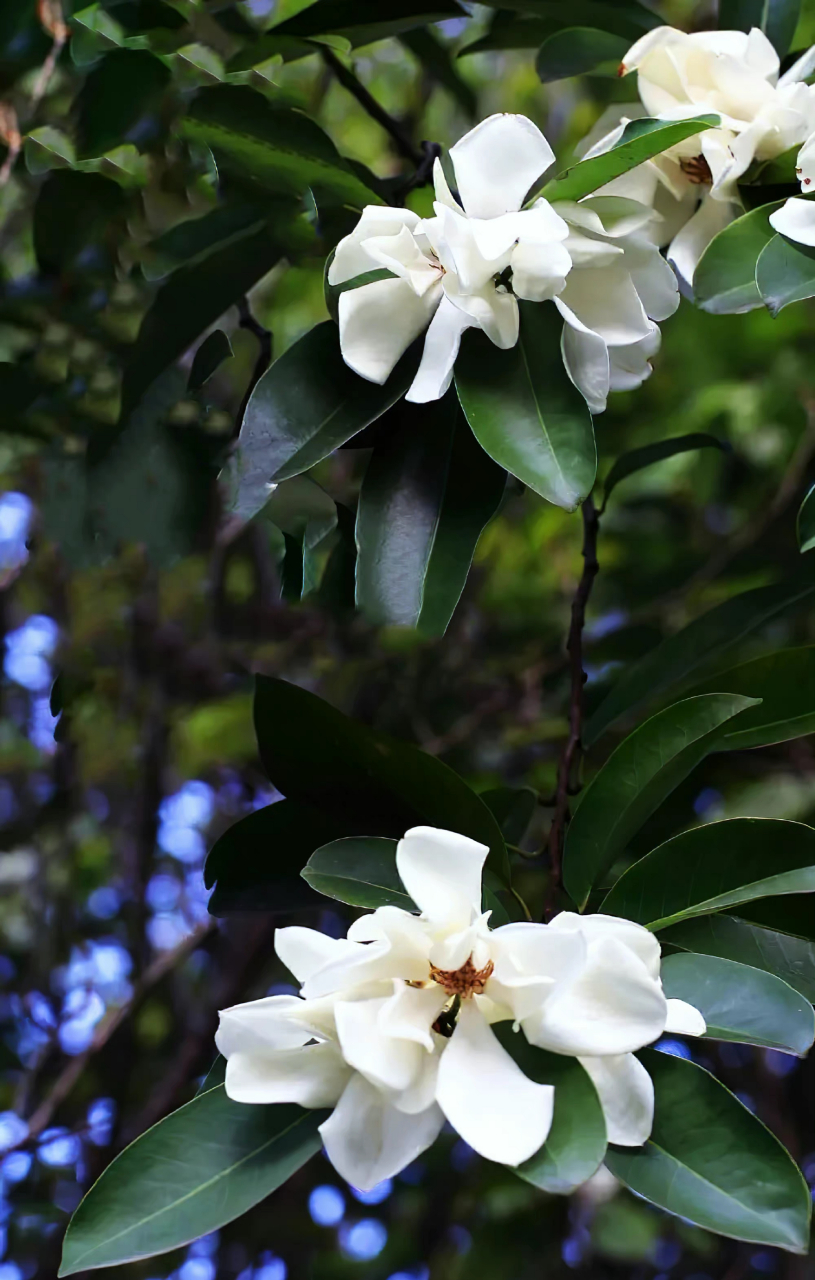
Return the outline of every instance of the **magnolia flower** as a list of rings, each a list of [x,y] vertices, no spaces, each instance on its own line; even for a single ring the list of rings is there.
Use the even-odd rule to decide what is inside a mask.
[[[647,201],[658,213],[652,229],[656,242],[669,245],[668,255],[681,279],[690,285],[699,259],[712,238],[741,213],[737,183],[754,160],[769,160],[803,141],[815,128],[815,89],[802,83],[812,70],[812,50],[779,77],[779,57],[763,32],[714,31],[689,34],[662,26],[646,34],[632,46],[621,64],[621,74],[637,71],[641,104],[619,107],[603,121],[606,129],[585,154],[601,154],[617,143],[627,122],[646,114],[665,120],[679,120],[711,112],[721,116],[721,125],[694,135],[611,183],[605,191]]]
[[[466,1142],[486,1158],[515,1167],[533,1155],[546,1140],[552,1121],[555,1089],[529,1080],[493,1034],[492,1024],[509,1020],[533,1045],[580,1058],[598,1090],[611,1142],[639,1146],[652,1128],[653,1092],[648,1074],[632,1053],[669,1030],[702,1035],[705,1022],[693,1007],[664,997],[659,977],[660,953],[658,942],[641,926],[611,917],[560,914],[550,925],[510,924],[492,931],[481,907],[481,878],[487,847],[455,833],[420,826],[409,831],[397,846],[397,869],[421,915],[388,905],[359,918],[339,940],[299,926],[277,930],[276,952],[301,984],[301,996],[274,996],[222,1011],[216,1042],[227,1061],[226,1094],[246,1103],[294,1102],[310,1108],[334,1108],[320,1128],[328,1157],[342,1176],[363,1190],[400,1171],[433,1143],[446,1118]]]
[[[434,167],[435,217],[424,219],[407,209],[367,206],[355,230],[338,244],[329,272],[329,285],[340,285],[376,268],[387,268],[394,276],[343,291],[339,299],[340,345],[345,362],[365,379],[382,384],[408,346],[427,328],[423,357],[406,399],[420,404],[441,397],[449,386],[463,330],[480,327],[499,348],[510,348],[517,343],[519,328],[518,298],[541,301],[560,291],[571,263],[563,244],[569,229],[544,198],[521,210],[527,191],[555,159],[550,146],[538,128],[523,115],[494,115],[479,124],[450,149],[460,199],[451,194],[438,159]],[[504,280],[510,272],[511,292]]]
[[[815,247],[815,201],[798,198],[789,198],[783,207],[770,215],[769,221],[775,231],[794,241],[810,247]],[[815,191],[815,133],[799,152],[796,170],[800,180],[802,192]]]

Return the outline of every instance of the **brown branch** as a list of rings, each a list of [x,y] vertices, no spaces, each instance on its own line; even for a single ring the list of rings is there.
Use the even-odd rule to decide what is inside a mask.
[[[562,883],[562,861],[566,825],[569,814],[569,795],[573,794],[572,780],[582,752],[583,692],[586,676],[583,666],[583,635],[586,608],[599,567],[597,556],[597,539],[599,528],[599,518],[591,496],[584,501],[581,511],[583,520],[583,571],[572,603],[570,627],[567,642],[571,678],[569,716],[569,733],[559,759],[555,799],[555,810],[548,838],[549,878],[543,916],[547,922],[555,912]]]
[[[423,152],[417,149],[403,128],[379,103],[370,93],[353,72],[342,63],[330,49],[325,48],[321,51],[323,59],[338,81],[359,103],[371,118],[383,128],[390,136],[398,153],[419,169],[425,159]]]

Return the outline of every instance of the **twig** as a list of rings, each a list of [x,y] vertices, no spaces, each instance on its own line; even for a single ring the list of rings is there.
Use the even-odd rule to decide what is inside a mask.
[[[21,149],[22,141],[17,114],[12,104],[3,100],[0,104],[0,139],[8,148],[7,156],[0,170],[0,187],[4,186],[9,178]]]
[[[408,160],[418,169],[425,160],[425,155],[418,150],[400,125],[379,103],[370,93],[353,72],[342,63],[330,49],[325,48],[321,51],[323,59],[338,81],[359,103],[372,119],[376,121],[390,136],[397,150],[402,157]]]
[[[174,948],[160,956],[146,969],[141,979],[135,985],[130,999],[107,1015],[100,1023],[88,1047],[80,1054],[73,1057],[56,1079],[46,1096],[29,1119],[27,1134],[8,1151],[23,1146],[35,1140],[49,1125],[57,1110],[70,1094],[94,1056],[102,1050],[114,1033],[138,1008],[146,996],[165,976],[188,956],[214,929],[217,923],[213,920],[206,920]]]
[[[571,620],[567,643],[571,676],[569,722],[569,734],[560,756],[558,766],[554,813],[548,838],[549,878],[545,903],[544,919],[548,921],[555,912],[562,881],[562,861],[566,822],[569,814],[569,796],[574,793],[571,788],[572,773],[582,753],[583,692],[586,676],[583,667],[583,635],[586,608],[599,567],[597,556],[597,539],[599,528],[599,518],[591,496],[582,505],[583,531],[582,557],[584,561],[582,575],[571,607]]]
[[[259,351],[251,376],[240,405],[236,420],[235,435],[239,432],[251,396],[257,384],[272,362],[273,342],[272,333],[256,319],[250,308],[248,299],[245,295],[238,300],[239,327],[251,332],[257,339],[259,344]]]
[[[38,17],[43,29],[53,38],[53,45],[39,72],[32,91],[29,111],[33,114],[47,90],[61,52],[70,34],[70,30],[65,22],[61,5],[59,0],[38,0]]]

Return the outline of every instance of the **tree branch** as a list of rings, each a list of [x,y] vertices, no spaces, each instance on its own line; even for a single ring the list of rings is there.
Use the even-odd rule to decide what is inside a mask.
[[[250,308],[248,299],[245,294],[238,301],[239,326],[255,336],[259,344],[259,352],[236,418],[235,435],[240,431],[248,404],[252,394],[259,381],[270,365],[272,360],[273,344],[272,333],[256,319]]]
[[[567,646],[571,679],[568,736],[559,758],[555,799],[555,810],[548,838],[549,880],[545,903],[544,918],[547,922],[555,912],[562,883],[562,862],[566,823],[569,815],[569,796],[574,793],[572,779],[582,752],[583,692],[586,676],[583,666],[583,635],[586,608],[599,567],[597,556],[597,540],[599,529],[599,518],[591,496],[584,501],[581,511],[583,522],[583,571],[573,600]]]
[[[345,66],[329,48],[323,48],[322,55],[324,62],[330,69],[339,83],[354,97],[373,120],[377,122],[390,136],[396,149],[402,157],[410,161],[418,170],[425,159],[423,152],[417,149],[410,138],[400,125],[378,102],[350,69]]]

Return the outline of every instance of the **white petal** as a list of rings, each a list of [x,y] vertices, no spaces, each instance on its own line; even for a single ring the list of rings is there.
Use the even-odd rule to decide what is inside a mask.
[[[501,349],[509,349],[517,343],[519,334],[519,315],[518,302],[514,295],[501,286],[496,286],[491,282],[482,290],[476,293],[459,293],[455,287],[455,281],[448,276],[445,280],[445,291],[448,297],[471,321],[472,325],[481,328],[490,340]]]
[[[400,279],[385,279],[340,294],[338,305],[340,344],[343,358],[350,368],[369,381],[382,385],[408,347],[429,324],[441,296],[441,284],[434,285],[419,297],[409,284]]]
[[[646,336],[650,331],[649,321],[627,269],[619,260],[616,264],[571,271],[567,279],[565,288],[558,298],[576,315],[584,325],[599,335],[610,345],[625,345]]]
[[[529,119],[520,115],[498,114],[485,119],[451,148],[450,155],[454,166],[458,190],[465,210],[470,217],[491,218],[520,209],[525,197],[535,181],[547,170],[554,160],[554,153],[541,132]]]
[[[475,322],[444,295],[437,309],[426,335],[422,359],[415,377],[405,397],[406,401],[413,403],[427,403],[441,398],[451,385],[455,361],[459,351],[462,333]]]
[[[777,87],[781,88],[787,85],[807,80],[815,71],[815,44],[808,49],[780,76]]]
[[[666,1032],[697,1037],[705,1035],[707,1029],[705,1020],[701,1013],[692,1005],[682,1000],[672,998],[667,1000],[667,1019],[665,1028]]]
[[[489,851],[487,847],[463,835],[431,827],[417,827],[408,831],[397,846],[396,859],[398,873],[407,891],[428,919],[455,928],[466,928],[481,911],[481,888],[482,868]]]
[[[628,241],[625,262],[631,274],[631,279],[648,317],[656,321],[665,320],[675,313],[679,305],[680,297],[676,276],[670,265],[655,246],[640,238],[636,242]]]
[[[593,415],[605,411],[610,385],[610,372],[609,349],[603,338],[584,325],[575,314],[562,301],[559,296],[553,300],[566,321],[562,335],[562,355],[568,376],[587,401],[588,406]]]
[[[792,198],[787,200],[785,205],[770,215],[769,220],[775,231],[794,241],[815,248],[815,201],[798,198]]]
[[[322,1043],[261,1055],[238,1053],[228,1059],[224,1086],[228,1097],[241,1103],[294,1103],[311,1108],[334,1106],[346,1086],[351,1074],[336,1046],[330,1043]]]
[[[413,1042],[421,1046],[429,1053],[433,1053],[435,1048],[431,1027],[447,1002],[448,996],[444,989],[435,984],[419,988],[409,986],[402,982],[394,982],[394,995],[384,1002],[379,1015],[378,1026],[381,1033],[398,1039]]]
[[[312,1032],[297,1016],[307,1003],[297,996],[279,995],[230,1007],[219,1012],[219,1026],[215,1037],[217,1049],[227,1059],[236,1053],[267,1052],[271,1049],[289,1049],[304,1045],[313,1037]]]
[[[439,157],[437,156],[434,161],[433,170],[433,181],[436,201],[445,206],[461,213],[461,207],[452,195]]]
[[[647,1070],[632,1053],[615,1057],[581,1057],[580,1061],[595,1085],[605,1117],[608,1142],[625,1146],[640,1146],[649,1138],[652,1129],[654,1109],[654,1087]]]
[[[483,1157],[515,1167],[532,1156],[544,1142],[551,1126],[554,1101],[554,1087],[531,1082],[496,1039],[478,1007],[474,997],[463,1002],[455,1029],[441,1059],[437,1089],[437,1100],[447,1118],[462,1138]]]
[[[658,978],[660,973],[661,951],[660,945],[653,933],[642,925],[623,918],[599,913],[583,915],[571,912],[562,912],[553,918],[550,927],[559,932],[578,932],[587,943],[606,938],[613,938],[625,945],[642,961],[651,977]]]
[[[298,926],[292,926],[276,930],[274,941],[275,951],[285,966],[299,982],[303,982],[326,965],[335,961],[341,957],[354,952],[356,948],[344,939],[334,939],[316,930]]]
[[[577,932],[565,936],[541,924],[518,922],[503,926],[492,932],[490,940],[494,969],[486,994],[510,1009],[513,1018],[519,1020],[537,1011],[551,992],[556,981],[576,975],[585,961],[587,945]]]
[[[609,348],[610,378],[610,390],[616,392],[636,389],[652,374],[650,359],[658,351],[661,344],[661,332],[655,323],[652,334],[648,337],[628,346]]]
[[[373,1084],[385,1090],[400,1091],[410,1086],[418,1074],[425,1049],[418,1043],[384,1034],[379,1024],[379,1017],[383,1007],[389,1001],[381,999],[368,999],[354,1002],[337,1002],[335,1009],[336,1026],[342,1053],[347,1062]]]
[[[529,1040],[545,1049],[570,1055],[612,1056],[627,1053],[653,1042],[662,1034],[668,1008],[659,981],[650,976],[644,964],[628,947],[613,937],[605,937],[591,943],[586,965],[576,979],[558,985],[539,1013],[522,1022]]]
[[[668,258],[682,281],[691,287],[696,267],[704,251],[716,234],[730,224],[737,215],[737,207],[730,203],[705,198],[697,211],[674,238],[668,250]]]
[[[370,1190],[378,1183],[399,1173],[433,1143],[445,1122],[441,1111],[435,1104],[419,1114],[404,1114],[389,1104],[377,1090],[360,1075],[353,1075],[331,1116],[319,1127],[328,1157],[339,1174],[352,1185],[362,1190]]]
[[[622,61],[621,67],[625,73],[637,70],[643,61],[656,50],[669,46],[682,43],[686,38],[685,33],[667,26],[661,26],[648,32],[637,41],[628,51]]]
[[[540,302],[550,299],[562,291],[568,274],[572,266],[572,259],[565,245],[559,242],[539,243],[521,241],[513,250],[510,262],[512,270],[512,286],[514,294],[521,299]]]
[[[431,940],[425,924],[417,917],[397,907],[383,907],[371,914],[362,917],[349,928],[352,950],[318,971],[303,985],[303,993],[310,999],[354,988],[356,996],[364,993],[383,996],[392,994],[392,979],[423,980],[428,977]],[[372,984],[380,989],[368,991]]]
[[[328,274],[328,282],[332,285],[340,284],[374,268],[377,264],[369,255],[364,243],[369,237],[396,236],[404,227],[411,231],[420,223],[419,216],[411,210],[384,206],[368,206],[363,211],[359,222],[352,232],[338,243]]]
[[[366,250],[375,264],[390,270],[401,279],[407,282],[419,297],[440,280],[440,269],[438,263],[433,263],[421,250],[414,236],[406,227],[402,227],[399,234],[395,236],[372,237],[366,241]]]
[[[815,132],[804,145],[798,155],[796,166],[796,173],[801,183],[802,191],[806,191],[815,181]]]

